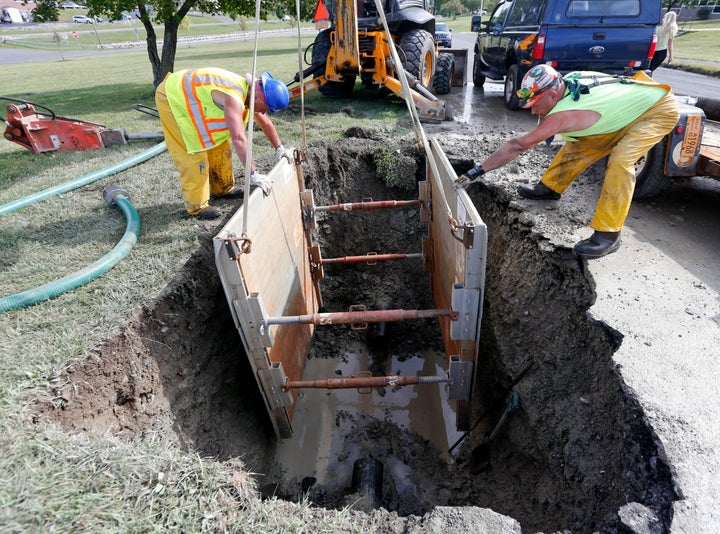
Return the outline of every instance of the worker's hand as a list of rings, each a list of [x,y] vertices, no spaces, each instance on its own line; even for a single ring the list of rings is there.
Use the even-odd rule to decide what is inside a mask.
[[[280,161],[281,158],[285,158],[290,164],[294,164],[294,157],[293,150],[287,149],[281,144],[275,149],[276,161]]]
[[[454,189],[457,190],[462,188],[467,190],[469,186],[476,182],[485,172],[481,166],[476,166],[465,173],[459,177],[453,184]]]
[[[265,196],[269,195],[272,189],[272,182],[268,176],[263,174],[258,173],[257,171],[252,171],[250,178],[250,183],[251,185],[260,187],[262,189]]]

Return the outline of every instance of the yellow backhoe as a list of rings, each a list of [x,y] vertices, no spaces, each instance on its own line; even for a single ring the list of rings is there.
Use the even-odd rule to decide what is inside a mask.
[[[455,67],[453,53],[438,53],[434,38],[435,19],[428,9],[427,0],[354,0],[332,0],[326,5],[332,25],[318,34],[314,42],[305,52],[305,60],[310,66],[288,83],[292,97],[299,96],[302,90],[306,92],[317,89],[324,95],[333,98],[350,98],[358,76],[366,89],[379,89],[384,87],[403,98],[404,94],[397,67],[393,59],[389,42],[394,43],[407,78],[411,94],[421,120],[438,122],[452,119],[449,109],[431,91],[431,87],[438,94],[449,94],[453,82]],[[389,36],[382,19],[383,12],[386,18]],[[308,50],[312,59],[307,61]],[[312,79],[304,80],[312,75]]]

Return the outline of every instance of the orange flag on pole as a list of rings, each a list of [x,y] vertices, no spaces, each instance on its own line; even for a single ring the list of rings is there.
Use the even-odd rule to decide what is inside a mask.
[[[313,21],[330,20],[330,15],[327,9],[323,0],[319,0],[313,17]]]

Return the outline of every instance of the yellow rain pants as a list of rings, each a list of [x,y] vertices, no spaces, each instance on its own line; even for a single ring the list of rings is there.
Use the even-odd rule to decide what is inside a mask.
[[[594,216],[589,225],[594,230],[604,232],[617,232],[622,229],[630,207],[635,185],[635,176],[634,165],[643,155],[673,129],[679,118],[678,104],[673,94],[668,94],[629,125],[614,133],[580,137],[576,142],[567,142],[559,151],[542,177],[541,182],[555,192],[562,194],[581,172],[602,158],[609,155],[604,181]]]
[[[209,204],[210,195],[221,196],[230,191],[234,184],[231,140],[227,140],[219,145],[205,151],[192,154],[188,153],[180,130],[173,116],[165,91],[165,81],[157,87],[155,99],[168,150],[179,173],[185,208],[189,214],[196,215]]]

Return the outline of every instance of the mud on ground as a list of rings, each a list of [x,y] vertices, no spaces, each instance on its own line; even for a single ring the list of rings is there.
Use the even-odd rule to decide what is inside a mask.
[[[589,222],[601,181],[601,167],[582,176],[561,203],[520,201],[514,190],[519,183],[535,181],[558,147],[534,149],[501,171],[492,172],[470,194],[489,229],[488,265],[479,369],[474,390],[474,418],[488,409],[489,414],[460,448],[455,462],[448,462],[425,438],[379,420],[346,420],[347,439],[371,439],[378,461],[403,465],[415,493],[409,493],[386,477],[382,490],[384,509],[369,512],[381,532],[464,529],[503,531],[523,531],[614,532],[624,527],[663,533],[670,523],[675,489],[663,452],[638,405],[610,360],[623,335],[586,313],[595,300],[594,283],[570,249]],[[149,430],[175,436],[181,448],[220,460],[241,457],[249,472],[273,474],[274,437],[213,266],[212,238],[221,227],[208,224],[202,246],[158,302],[151,302],[131,316],[121,334],[89,352],[86,359],[56,378],[54,387],[37,401],[36,418],[56,420],[70,432],[113,433],[128,439],[140,439]],[[363,198],[412,198],[414,185],[426,172],[414,138],[397,141],[388,134],[353,129],[341,142],[312,144],[303,173],[319,204],[359,200]],[[393,296],[393,302],[372,301],[372,306],[429,306],[426,274],[412,268],[402,276],[360,268],[352,272],[349,284],[329,281],[322,286],[326,305],[336,309],[373,298],[369,289]],[[379,235],[383,250],[399,251],[423,232],[416,215],[396,214],[376,228],[365,219],[337,232],[320,220],[320,238],[329,255],[342,254],[347,244],[364,251],[363,238]],[[475,476],[468,474],[469,452],[485,438],[504,409],[505,399],[498,397],[531,360],[536,363],[515,389],[521,398],[520,408],[493,443],[490,470]],[[489,133],[470,136],[444,135],[441,141],[459,175],[505,141],[505,135]],[[426,328],[398,327],[390,349],[414,358],[422,348],[439,346],[438,333],[430,323]],[[332,494],[317,484],[302,488],[303,480],[284,480],[274,485],[275,494],[295,500],[305,488],[312,502],[331,508],[348,506],[347,495]],[[356,332],[349,330],[318,331],[313,349],[317,357],[359,340]]]

